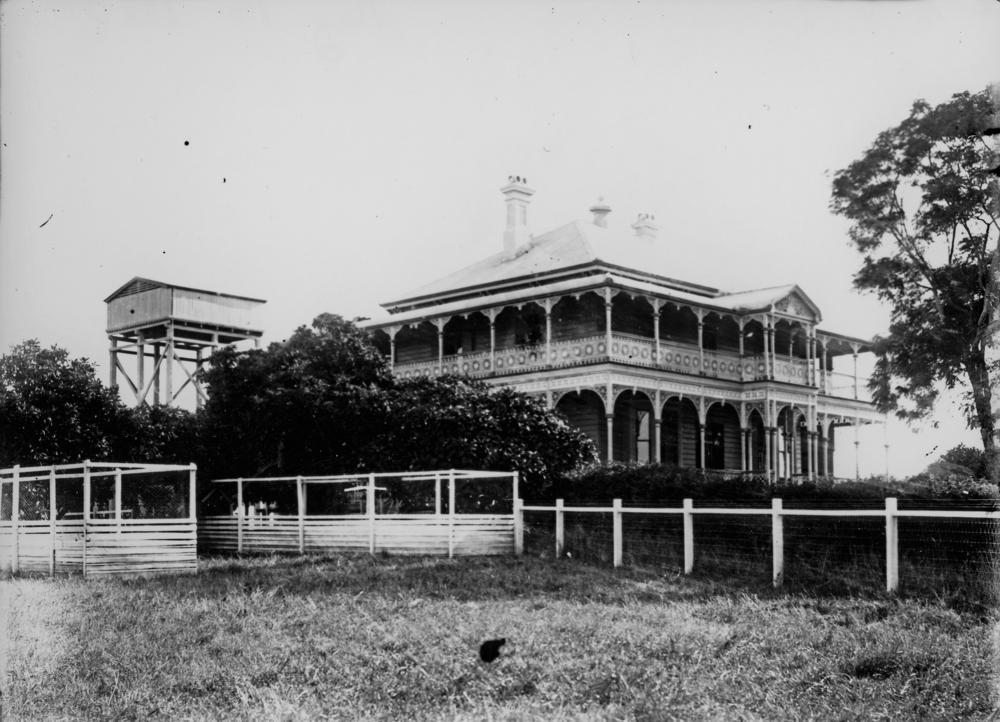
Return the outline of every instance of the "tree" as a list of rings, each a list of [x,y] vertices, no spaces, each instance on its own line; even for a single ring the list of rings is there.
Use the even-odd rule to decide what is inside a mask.
[[[941,455],[938,462],[955,467],[959,467],[967,471],[969,475],[975,478],[984,478],[987,472],[985,454],[983,450],[970,447],[963,444],[959,444]]]
[[[461,377],[396,381],[366,334],[339,316],[324,314],[314,321],[311,328],[301,327],[286,341],[272,344],[266,349],[239,354],[225,349],[213,356],[211,367],[203,373],[210,392],[200,425],[207,474],[228,476],[332,474],[374,470],[402,470],[436,468],[481,468],[489,470],[518,470],[539,483],[594,457],[591,442],[533,399],[509,389],[496,389]]]
[[[381,432],[368,447],[368,462],[374,469],[399,470],[438,468],[470,468],[501,471],[518,470],[537,491],[554,483],[559,475],[597,461],[595,446],[586,435],[571,426],[559,415],[545,408],[542,402],[512,389],[491,387],[483,382],[456,376],[398,381],[387,393],[388,418]]]
[[[237,476],[354,472],[361,462],[360,451],[384,414],[377,407],[380,387],[392,379],[383,360],[364,333],[339,316],[324,314],[316,318],[311,327],[299,327],[286,342],[272,343],[267,349],[238,353],[229,347],[213,354],[211,367],[202,373],[209,390],[201,427],[209,473]]]
[[[987,299],[991,285],[991,251],[1000,230],[996,205],[997,179],[991,172],[997,160],[989,138],[984,135],[997,111],[989,91],[976,93],[962,92],[934,108],[919,99],[904,122],[879,134],[871,148],[834,178],[831,209],[851,220],[850,238],[862,257],[862,266],[853,279],[857,289],[873,293],[888,304],[892,315],[887,336],[875,338],[876,368],[869,384],[878,407],[908,420],[929,416],[941,389],[968,388],[968,420],[980,432],[992,479],[1000,481],[991,382],[1000,372],[988,357],[990,308]]]
[[[197,416],[191,412],[180,408],[156,405],[142,405],[127,410],[126,418],[113,439],[111,454],[114,460],[128,462],[180,464],[198,460],[202,455]]]
[[[7,466],[15,464],[34,465],[78,462],[82,460],[107,458],[127,423],[127,411],[114,390],[104,387],[96,375],[94,365],[85,358],[71,359],[66,350],[56,346],[44,348],[34,339],[13,347],[9,353],[0,357],[0,464]]]

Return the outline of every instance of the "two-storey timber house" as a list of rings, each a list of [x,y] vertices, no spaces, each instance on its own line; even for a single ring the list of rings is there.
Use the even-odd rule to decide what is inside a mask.
[[[871,350],[869,341],[819,329],[821,311],[796,284],[732,293],[663,276],[650,263],[658,229],[652,216],[640,215],[629,231],[608,228],[609,207],[600,202],[591,208],[592,220],[574,221],[538,236],[528,234],[527,206],[534,191],[518,176],[501,189],[506,201],[507,223],[501,252],[383,305],[388,315],[365,323],[397,376],[463,374],[538,395],[594,440],[603,459],[633,462],[668,462],[687,467],[765,473],[771,478],[856,475],[856,468],[833,469],[837,427],[884,421],[868,401],[865,379],[858,379],[857,355]],[[848,373],[834,371],[835,360],[848,365]]]

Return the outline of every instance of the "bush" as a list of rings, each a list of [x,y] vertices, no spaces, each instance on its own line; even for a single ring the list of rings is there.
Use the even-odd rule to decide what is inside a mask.
[[[605,465],[594,465],[562,475],[550,488],[539,490],[535,497],[526,496],[527,503],[549,503],[560,497],[568,504],[607,504],[617,497],[627,505],[675,505],[683,499],[769,503],[772,498],[802,502],[870,502],[872,506],[880,506],[888,496],[910,501],[933,500],[950,500],[958,502],[994,501],[1000,498],[997,488],[991,484],[956,475],[935,476],[924,474],[906,480],[885,482],[881,477],[846,482],[825,478],[807,481],[769,483],[764,475],[748,473],[736,474],[677,467],[669,464],[635,465],[613,463]]]

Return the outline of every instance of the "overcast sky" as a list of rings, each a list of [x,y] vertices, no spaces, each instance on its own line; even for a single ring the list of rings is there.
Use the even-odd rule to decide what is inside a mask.
[[[582,216],[600,195],[613,207],[610,224],[629,225],[640,212],[656,214],[662,243],[675,252],[674,277],[733,290],[796,282],[822,308],[825,329],[866,337],[886,330],[888,314],[874,298],[857,296],[850,281],[860,259],[847,243],[845,222],[828,211],[831,174],[861,155],[878,133],[902,120],[917,97],[935,103],[1000,78],[1000,3],[989,1],[744,0],[740,2],[212,2],[7,2],[0,3],[0,350],[31,337],[95,360],[106,378],[105,296],[133,276],[263,298],[265,341],[280,340],[322,311],[372,317],[380,303],[501,249],[505,210],[499,188],[510,174],[526,176],[535,190],[528,221],[535,234]],[[937,432],[893,432],[893,473],[916,471],[934,446],[977,439],[946,406]]]

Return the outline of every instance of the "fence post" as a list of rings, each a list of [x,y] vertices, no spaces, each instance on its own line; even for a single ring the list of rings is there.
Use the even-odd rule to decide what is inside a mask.
[[[519,496],[519,472],[515,470],[512,474],[512,496],[514,523],[514,551],[515,555],[521,555],[523,552],[523,501]]]
[[[435,516],[441,516],[441,479],[440,472],[435,472]]]
[[[683,501],[683,533],[684,561],[683,574],[691,574],[694,564],[694,545],[693,522],[693,500],[686,497]]]
[[[56,517],[57,513],[56,494],[56,472],[54,467],[50,467],[49,482],[49,508],[50,530],[50,576],[54,577],[56,562]]]
[[[448,499],[448,554],[451,559],[454,555],[454,522],[456,498],[455,487],[455,469],[449,470]]]
[[[783,504],[782,499],[775,497],[772,501],[772,575],[773,587],[781,587],[783,580],[784,553],[783,536],[783,518],[782,514]]]
[[[563,510],[564,502],[561,498],[556,500],[555,509],[555,554],[557,559],[562,556],[564,548],[564,514]]]
[[[114,517],[116,521],[116,535],[120,536],[122,532],[121,515],[121,497],[122,473],[120,468],[116,468],[114,475]]]
[[[191,523],[197,525],[197,465],[192,462],[189,465],[189,515]]]
[[[243,496],[243,479],[241,477],[237,479],[237,551],[240,555],[243,550],[243,533],[245,510]]]
[[[620,498],[615,498],[613,502],[613,566],[618,567],[622,566],[623,549],[622,538],[622,503]]]
[[[298,476],[296,479],[298,523],[298,537],[299,553],[304,554],[304,527],[305,505],[304,488],[302,476]]]
[[[889,496],[885,501],[886,527],[886,590],[891,593],[897,591],[899,582],[898,569],[898,534],[897,499]]]
[[[12,573],[17,573],[19,570],[19,517],[20,514],[19,505],[20,464],[13,466],[12,489],[12,503],[11,512],[13,540],[13,544],[11,566]]]
[[[369,524],[369,551],[374,556],[376,548],[376,537],[375,496],[375,480],[374,473],[368,474],[368,483],[366,501]]]
[[[523,555],[523,500],[514,496],[513,503],[514,544],[514,555]]]
[[[82,574],[85,579],[87,576],[87,551],[90,519],[91,491],[90,460],[85,460],[83,466],[83,539],[82,562]]]

